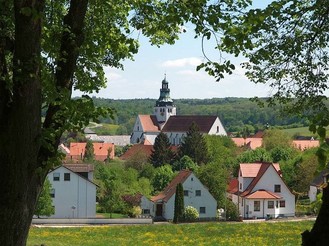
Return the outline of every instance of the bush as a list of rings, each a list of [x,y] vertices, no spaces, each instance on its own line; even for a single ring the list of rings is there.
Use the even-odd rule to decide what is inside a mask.
[[[186,208],[185,206],[184,213],[184,217],[185,221],[194,221],[199,218],[199,214],[196,208],[195,208],[191,206],[187,206]]]
[[[131,209],[131,215],[134,219],[135,218],[141,215],[142,211],[142,209],[138,206],[133,206]]]
[[[238,206],[234,204],[231,200],[227,200],[226,205],[226,219],[232,221],[237,221],[239,218],[239,212],[237,207]]]

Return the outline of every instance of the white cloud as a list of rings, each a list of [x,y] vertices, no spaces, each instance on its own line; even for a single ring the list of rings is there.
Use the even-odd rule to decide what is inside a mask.
[[[192,66],[196,66],[203,62],[200,59],[196,57],[190,57],[188,58],[184,58],[173,60],[168,60],[162,63],[161,66],[166,67],[179,67]]]

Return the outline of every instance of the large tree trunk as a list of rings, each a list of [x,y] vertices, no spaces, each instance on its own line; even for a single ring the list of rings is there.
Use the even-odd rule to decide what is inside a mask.
[[[0,181],[1,192],[0,205],[0,245],[25,245],[26,243],[28,232],[37,198],[43,183],[45,173],[39,170],[38,155],[41,139],[41,93],[40,70],[41,19],[33,15],[33,10],[36,13],[42,12],[44,7],[44,1],[23,1],[15,0],[14,5],[15,31],[15,45],[13,55],[13,74],[12,87],[4,80],[0,81],[2,88],[0,96],[5,95],[11,95],[11,99],[0,106],[1,113],[0,126],[0,163],[2,174]],[[10,89],[11,93],[7,93]]]
[[[57,120],[61,108],[50,105],[46,119],[42,127],[41,120],[41,110],[42,100],[40,72],[41,38],[41,28],[44,6],[44,0],[14,0],[15,35],[14,39],[12,83],[4,78],[9,74],[6,68],[4,46],[4,41],[0,38],[0,164],[3,174],[0,180],[0,245],[26,245],[28,233],[37,200],[45,178],[50,167],[49,159],[56,155],[56,150],[62,130],[63,123]],[[56,105],[60,105],[61,92],[65,90],[64,96],[65,100],[69,99],[72,86],[72,79],[80,47],[83,41],[83,23],[87,8],[88,0],[71,0],[68,13],[65,17],[63,23],[66,27],[63,31],[61,50],[62,57],[58,58],[58,66],[62,67],[57,72],[55,78],[58,91],[58,100]],[[43,137],[44,132],[52,133],[53,139]],[[2,24],[0,19],[0,28]]]
[[[311,231],[306,231],[302,233],[302,245],[307,246],[317,246],[328,245],[329,243],[328,237],[329,233],[329,187],[327,184],[327,186],[323,188],[322,200],[322,204],[319,213]],[[328,175],[327,178],[329,177]]]

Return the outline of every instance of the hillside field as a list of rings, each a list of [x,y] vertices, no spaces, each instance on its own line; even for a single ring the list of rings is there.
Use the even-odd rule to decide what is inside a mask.
[[[268,222],[254,223],[228,223],[222,222],[202,223],[180,224],[129,225],[121,226],[102,226],[86,227],[64,228],[40,228],[32,227],[30,231],[27,246],[37,245],[58,246],[76,246],[80,245],[89,246],[122,245],[222,245],[226,246],[235,245],[243,246],[288,245],[301,245],[301,233],[312,228],[314,221],[300,221],[298,222],[282,222],[272,223]]]

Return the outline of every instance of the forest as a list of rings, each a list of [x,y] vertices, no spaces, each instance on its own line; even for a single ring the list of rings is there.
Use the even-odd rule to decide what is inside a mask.
[[[174,99],[178,115],[214,115],[219,116],[227,132],[242,132],[246,127],[251,132],[255,132],[268,126],[272,126],[284,128],[293,128],[297,127],[308,126],[308,121],[297,116],[288,116],[283,112],[279,106],[272,107],[262,106],[254,100],[247,98],[235,98],[232,97],[228,98],[196,99]],[[119,100],[99,98],[93,97],[94,104],[97,106],[109,107],[115,110],[114,118],[100,118],[100,122],[120,125],[120,129],[115,133],[119,135],[130,134],[136,118],[138,114],[152,114],[156,99],[123,99]],[[261,104],[266,99],[259,99]]]

